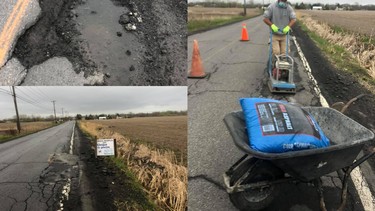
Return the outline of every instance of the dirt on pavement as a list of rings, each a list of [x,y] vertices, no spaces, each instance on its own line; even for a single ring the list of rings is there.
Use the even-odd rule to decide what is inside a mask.
[[[182,0],[177,1],[171,0],[142,1],[124,0],[88,0],[39,0],[42,11],[41,17],[18,41],[13,54],[27,68],[40,64],[52,57],[66,57],[73,65],[74,69],[77,73],[83,71],[86,77],[97,71],[104,73],[106,77],[102,85],[186,85],[186,63],[187,57],[186,34],[187,2]],[[135,16],[135,12],[142,19],[136,23],[136,31],[127,30],[124,22],[120,19],[122,15]],[[110,14],[109,6],[118,7],[116,15]],[[103,19],[95,29],[95,22],[90,24],[90,20]],[[85,39],[85,33],[92,36],[92,40]]]

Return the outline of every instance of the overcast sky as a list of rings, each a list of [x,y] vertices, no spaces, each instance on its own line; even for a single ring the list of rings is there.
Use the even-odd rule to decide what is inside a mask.
[[[20,87],[16,87],[16,95],[30,103],[27,103],[20,99],[17,99],[19,114],[48,116],[53,114],[53,105],[52,100],[56,100],[56,112],[57,116],[62,116],[62,108],[64,109],[64,113],[68,112],[70,116],[78,114],[99,114],[104,113],[109,114],[134,112],[132,113],[174,110],[175,111],[187,110],[187,87],[117,87],[86,87],[82,86],[72,87],[47,87],[43,86],[39,87]],[[15,117],[15,111],[13,97],[5,92],[10,92],[10,87],[0,87],[0,119]]]
[[[313,3],[330,4],[334,4],[338,3],[343,4],[354,4],[357,2],[362,5],[371,4],[375,4],[375,1],[373,0],[353,0],[355,1],[347,0],[302,0],[304,1],[298,0],[290,0],[288,1],[294,4],[295,3]],[[276,1],[274,0],[253,0],[254,3],[262,3],[264,2],[265,4],[271,2]],[[206,0],[188,0],[188,2],[203,2]],[[223,0],[225,3],[225,1],[232,2],[237,0],[235,0]],[[244,0],[238,0],[236,1],[239,2],[244,2]],[[250,2],[250,0],[246,0],[246,2]],[[222,0],[218,0],[216,1],[220,1]],[[207,0],[209,1],[211,0]]]

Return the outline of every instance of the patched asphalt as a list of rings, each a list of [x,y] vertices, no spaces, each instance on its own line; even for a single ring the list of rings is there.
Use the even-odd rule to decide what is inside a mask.
[[[62,86],[66,85],[71,86],[82,86],[88,84],[94,84],[96,83],[101,84],[103,80],[104,76],[103,74],[98,74],[95,76],[90,76],[86,79],[83,72],[78,73],[78,74],[74,71],[72,63],[66,58],[55,57],[48,60],[42,64],[33,66],[32,68],[28,70],[28,73],[22,85],[29,86],[38,86],[43,85],[58,86]]]

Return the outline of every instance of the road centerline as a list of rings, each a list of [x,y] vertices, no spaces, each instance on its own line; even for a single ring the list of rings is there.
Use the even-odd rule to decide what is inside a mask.
[[[3,37],[5,37],[5,38],[9,35],[5,32],[8,32],[9,28],[11,25],[14,19],[18,13],[16,13],[22,5],[23,1],[21,0],[19,0],[14,7],[13,7],[11,12],[2,30],[1,29],[0,40],[0,48],[3,48],[4,46],[5,41]]]
[[[17,29],[21,22],[24,15],[29,4],[30,0],[19,0],[13,8],[1,32],[0,39],[0,67],[2,67],[6,62],[6,55],[9,51],[11,46],[11,40],[14,38],[16,29]]]
[[[214,53],[202,60],[203,64],[204,63],[206,62],[217,54],[219,53],[228,47],[232,45],[239,40],[235,40],[231,42],[220,49]]]

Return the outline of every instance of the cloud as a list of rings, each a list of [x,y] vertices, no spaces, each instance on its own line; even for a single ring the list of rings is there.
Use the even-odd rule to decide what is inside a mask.
[[[48,116],[53,114],[53,104],[51,101],[56,101],[56,113],[62,115],[62,109],[70,115],[82,114],[118,113],[163,111],[170,110],[187,110],[187,87],[127,87],[123,86],[99,87],[78,87],[16,87],[16,95],[20,96],[17,98],[19,111],[20,114]],[[13,99],[9,94],[5,94],[3,90],[9,90],[9,87],[0,87],[0,101],[0,119],[13,117],[15,114]]]

